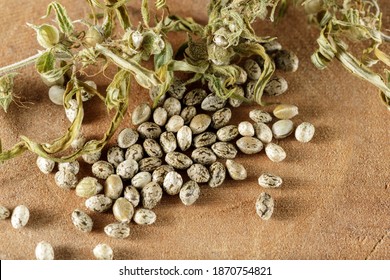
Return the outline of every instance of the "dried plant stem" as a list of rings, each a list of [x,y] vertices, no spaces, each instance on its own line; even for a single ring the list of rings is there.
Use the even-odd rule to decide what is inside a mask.
[[[28,66],[36,62],[36,60],[40,57],[41,53],[39,51],[38,53],[34,55],[22,60],[17,62],[10,65],[5,66],[1,68],[0,69],[0,76],[5,74],[13,72],[18,69]]]

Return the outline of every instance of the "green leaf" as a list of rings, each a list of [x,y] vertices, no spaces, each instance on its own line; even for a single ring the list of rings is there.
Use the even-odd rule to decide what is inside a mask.
[[[53,2],[48,5],[47,10],[45,17],[49,16],[51,12],[52,8],[53,9],[56,15],[56,20],[59,27],[61,31],[67,35],[72,35],[74,28],[73,24],[71,20],[67,14],[66,10],[60,3],[56,2]]]
[[[9,106],[13,100],[13,89],[14,83],[13,79],[18,74],[14,73],[8,73],[0,78],[0,108],[1,106],[6,113],[7,111]]]
[[[156,70],[160,68],[164,65],[168,64],[172,59],[173,55],[173,51],[172,47],[170,43],[166,42],[165,47],[161,53],[157,55],[154,56],[154,66]]]
[[[148,0],[142,0],[141,9],[141,13],[143,21],[146,26],[149,26],[150,18],[148,2]]]

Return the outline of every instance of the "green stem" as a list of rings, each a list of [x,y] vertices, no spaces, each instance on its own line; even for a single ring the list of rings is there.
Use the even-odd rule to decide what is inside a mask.
[[[41,54],[42,53],[38,53],[25,59],[10,65],[0,68],[0,75],[3,75],[7,73],[13,72],[18,69],[29,65],[33,63],[38,59]]]

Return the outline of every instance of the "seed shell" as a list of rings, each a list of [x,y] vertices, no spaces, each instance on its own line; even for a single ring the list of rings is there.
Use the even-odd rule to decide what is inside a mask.
[[[258,123],[268,123],[272,121],[272,116],[267,112],[263,111],[259,109],[254,109],[249,112],[249,118],[255,122]]]
[[[187,174],[190,179],[198,183],[206,183],[208,182],[210,178],[210,174],[208,170],[204,165],[197,163],[196,163],[192,165],[187,169]]]
[[[121,179],[118,175],[110,175],[106,180],[104,186],[104,195],[112,199],[117,199],[121,194],[123,190],[123,183]]]
[[[115,173],[115,170],[113,165],[107,161],[99,160],[92,165],[92,172],[94,176],[100,179],[107,179],[108,177],[109,176]]]
[[[199,197],[200,195],[200,188],[198,184],[194,181],[190,180],[191,181],[186,182],[180,190],[179,195],[180,198],[183,204],[187,206],[194,204]]]
[[[151,110],[150,106],[146,103],[141,103],[133,110],[132,115],[132,121],[133,125],[139,125],[149,120],[151,116]]]
[[[163,151],[161,147],[157,141],[153,139],[145,139],[143,143],[143,147],[146,154],[151,157],[155,157],[159,158],[163,156]],[[160,138],[161,140],[161,135]]]
[[[209,186],[213,188],[222,185],[226,177],[226,169],[224,165],[220,162],[214,162],[214,163],[210,165],[209,170],[210,175],[210,179],[208,183]]]
[[[71,216],[72,222],[77,229],[83,232],[89,232],[92,230],[93,226],[93,222],[91,218],[91,217],[84,212],[78,209],[77,209],[73,211]]]
[[[84,177],[77,185],[75,191],[77,196],[85,198],[88,198],[97,194],[102,191],[103,187],[98,181],[96,178],[87,176],[89,177]]]
[[[151,172],[155,170],[158,167],[162,165],[162,161],[160,158],[154,157],[146,157],[148,158],[141,159],[139,162],[139,170],[142,172]]]
[[[246,137],[242,137],[238,140],[237,140],[236,144],[240,151],[244,153],[245,154],[254,154],[258,153],[263,149],[263,145],[261,141],[258,139],[253,137],[245,136]]]
[[[139,172],[132,178],[131,183],[135,188],[142,188],[152,181],[152,175],[149,173],[151,172]]]
[[[268,188],[277,188],[281,186],[283,182],[282,178],[278,176],[274,175],[270,173],[263,173],[258,179],[258,183],[261,187]]]
[[[226,142],[234,140],[239,134],[238,127],[237,125],[229,125],[219,128],[216,134],[219,141],[223,141]]]
[[[192,132],[191,128],[187,126],[184,126],[180,128],[180,129],[177,133],[177,141],[179,146],[182,151],[186,151],[187,150],[191,147],[192,141]]]
[[[268,143],[265,148],[265,152],[267,156],[271,161],[275,162],[279,162],[283,161],[286,157],[286,153],[282,147],[274,143]]]
[[[133,218],[134,222],[139,225],[150,225],[154,223],[155,223],[157,217],[154,211],[147,209],[146,209],[141,208],[136,210]]]
[[[288,104],[281,104],[277,106],[276,106],[273,111],[274,116],[278,118],[278,119],[282,119],[285,120],[290,119],[298,115],[298,107],[294,105]]]
[[[125,180],[130,179],[137,173],[139,169],[139,165],[138,164],[135,160],[131,159],[127,159],[119,164],[116,170],[116,174],[120,176],[121,178]]]
[[[237,154],[237,150],[234,146],[234,145],[228,142],[215,142],[211,147],[212,151],[214,152],[217,157],[227,159],[231,159],[235,158]]]
[[[253,125],[255,132],[256,137],[264,143],[269,143],[272,141],[273,135],[272,131],[270,127],[264,123],[254,123]]]
[[[209,115],[205,114],[198,114],[192,119],[189,126],[194,134],[199,134],[203,132],[208,128],[211,123],[211,118]]]
[[[140,144],[135,144],[131,146],[130,146],[127,150],[125,154],[125,160],[130,159],[134,160],[138,162],[140,160],[144,157],[144,153],[143,148]]]
[[[214,113],[212,116],[212,127],[216,129],[219,129],[227,125],[231,119],[232,115],[231,109],[229,108],[222,108]]]
[[[160,126],[155,123],[149,122],[145,122],[138,126],[137,130],[141,137],[145,138],[158,139],[160,136],[162,132]]]
[[[141,190],[142,204],[144,208],[151,209],[155,207],[161,200],[163,192],[163,191],[159,184],[158,184],[154,182],[151,182],[144,186]]]
[[[313,137],[315,132],[315,128],[313,124],[306,122],[304,122],[297,126],[297,127],[295,131],[295,137],[299,142],[306,143],[310,141]]]
[[[153,120],[156,124],[160,126],[164,126],[166,123],[168,119],[168,114],[165,108],[161,107],[158,107],[154,110],[153,115]]]
[[[238,132],[243,136],[254,136],[255,133],[253,125],[249,122],[247,121],[243,121],[239,123],[238,128]]]
[[[288,90],[288,84],[286,80],[283,77],[279,76],[275,76],[270,79],[270,80],[266,85],[264,89],[264,93],[271,96],[278,96],[282,94]]]
[[[229,159],[227,160],[226,161],[226,165],[228,172],[230,176],[233,180],[243,180],[247,178],[247,172],[244,166],[241,164],[235,161]]]
[[[152,177],[152,181],[153,181],[159,184],[159,185],[163,185],[164,179],[168,172],[173,171],[174,171],[174,168],[172,166],[168,165],[161,165],[160,167],[156,168],[153,172]]]
[[[54,260],[54,252],[53,248],[50,243],[43,241],[42,241],[38,243],[35,249],[35,256],[37,260]]]
[[[162,133],[160,137],[160,144],[164,152],[167,153],[175,151],[177,147],[177,144],[175,134],[172,132],[168,132],[166,131]],[[183,125],[182,129],[184,127]],[[179,131],[178,134],[179,136]]]
[[[201,148],[194,149],[191,155],[191,158],[195,161],[193,162],[199,163],[205,165],[209,165],[217,161],[217,157],[211,149],[206,147],[199,147]]]
[[[256,209],[256,212],[259,217],[264,220],[269,220],[271,217],[273,213],[274,209],[274,201],[272,197],[268,194],[264,192],[262,192],[258,198],[255,205]]]
[[[293,52],[286,50],[281,50],[277,52],[276,53],[274,59],[275,64],[276,68],[287,72],[295,72],[298,68],[299,64],[299,60],[297,56]]]
[[[112,208],[113,214],[117,221],[126,223],[130,222],[134,214],[134,207],[132,203],[130,201],[123,197],[119,197],[115,202]]]
[[[56,171],[55,178],[54,176],[56,185],[63,189],[71,189],[75,188],[77,183],[77,179],[76,175],[66,170],[61,170],[57,172]]]
[[[192,106],[200,104],[207,95],[206,91],[202,89],[196,89],[189,91],[183,98],[183,103],[188,106]]]
[[[28,222],[30,217],[30,213],[28,208],[24,205],[17,205],[12,212],[11,219],[11,223],[14,229],[19,229],[25,226]]]
[[[184,124],[189,124],[192,119],[197,113],[196,107],[192,106],[187,106],[181,111],[180,115],[183,119],[184,120]]]
[[[184,123],[184,119],[180,116],[178,115],[174,115],[170,117],[166,125],[165,126],[166,131],[170,132],[174,132],[175,133],[179,131],[182,126],[183,128]]]
[[[207,146],[209,146],[213,144],[217,141],[217,136],[215,133],[211,132],[204,132],[201,134],[197,135],[194,139],[193,143],[196,148]]]
[[[139,137],[139,133],[135,130],[130,128],[125,128],[118,134],[117,143],[119,147],[124,149],[127,148],[128,148],[136,143]]]
[[[163,106],[166,111],[167,111],[168,117],[171,117],[175,115],[179,115],[181,111],[181,103],[178,99],[173,97],[170,97],[166,99]]]
[[[209,94],[209,95],[205,97],[201,104],[201,109],[205,111],[216,111],[224,107],[225,107],[227,101],[214,94]]]
[[[191,166],[193,162],[192,161],[188,156],[182,153],[178,152],[169,152],[171,153],[167,153],[165,157],[165,162],[173,167],[177,169],[186,169]]]
[[[182,176],[177,172],[175,171],[171,171],[166,174],[166,175],[163,182],[163,187],[166,193],[167,193],[170,195],[174,195],[178,194],[183,184],[183,181]]]
[[[114,147],[110,147],[107,152],[107,161],[112,164],[115,168],[119,165],[119,163],[123,162],[125,159],[124,151],[118,146],[112,146]]]
[[[101,213],[109,210],[110,209],[111,209],[113,203],[112,199],[102,194],[98,194],[90,197],[85,201],[85,204],[86,208],[92,211]]]
[[[55,166],[55,162],[49,159],[48,159],[38,156],[36,163],[39,169],[42,173],[47,174],[51,173]]]
[[[78,161],[74,161],[70,162],[63,162],[58,164],[58,169],[61,170],[66,170],[76,175],[77,174],[78,174],[80,169],[80,165]]]
[[[272,125],[272,131],[275,139],[280,139],[285,138],[290,135],[293,131],[294,126],[292,121],[290,120],[279,120]]]
[[[127,223],[123,223],[117,222],[116,223],[112,223],[104,227],[104,232],[110,237],[118,239],[122,239],[127,238],[130,234],[130,228],[128,224]]]

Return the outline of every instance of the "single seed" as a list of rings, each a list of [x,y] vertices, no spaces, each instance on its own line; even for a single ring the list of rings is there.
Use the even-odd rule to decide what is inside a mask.
[[[179,115],[181,111],[181,105],[180,101],[176,98],[172,97],[170,97],[166,99],[163,106],[166,111],[167,111],[168,117],[171,117],[175,115]]]
[[[264,123],[254,123],[253,125],[255,132],[256,137],[262,141],[264,143],[269,143],[272,141],[273,135],[271,128]]]
[[[210,175],[210,179],[208,183],[209,186],[213,188],[222,185],[226,177],[226,170],[224,165],[220,162],[214,162],[214,163],[210,165],[209,170]]]
[[[16,207],[15,208],[12,213],[11,218],[11,223],[14,229],[19,229],[25,226],[28,222],[30,215],[29,209],[24,205],[20,205]]]
[[[198,114],[192,119],[189,126],[194,134],[199,134],[203,132],[208,128],[211,123],[211,118],[209,115],[203,114]]]
[[[160,136],[160,144],[164,152],[167,153],[175,151],[177,147],[177,144],[175,134],[172,132],[168,132],[164,131]]]
[[[133,178],[133,176],[137,173],[139,169],[139,165],[138,164],[135,160],[131,159],[127,159],[119,164],[116,170],[116,174],[120,176],[121,178],[125,180]]]
[[[102,194],[98,194],[90,197],[85,201],[85,204],[86,208],[92,211],[98,212],[101,213],[109,210],[110,209],[111,209],[113,203],[112,199]]]
[[[116,199],[121,195],[123,188],[123,184],[121,178],[117,175],[110,175],[106,180],[104,186],[104,195],[112,199]]]
[[[282,49],[282,48],[281,44],[277,41],[275,40],[273,40],[262,44],[267,53],[273,53],[277,51]]]
[[[233,140],[239,135],[238,126],[234,125],[229,125],[222,127],[218,130],[216,134],[219,141],[227,142]]]
[[[258,123],[268,123],[272,121],[272,116],[267,112],[263,111],[259,109],[254,109],[249,112],[249,118],[255,122]]]
[[[256,211],[260,218],[264,220],[269,220],[271,217],[273,213],[274,209],[274,201],[272,197],[268,194],[264,192],[262,192],[258,198],[255,205]]]
[[[10,213],[9,209],[5,208],[7,207],[1,206],[0,207],[0,220],[4,220],[10,217]]]
[[[65,90],[64,87],[58,85],[55,85],[51,86],[48,92],[49,98],[54,104],[62,106],[65,103],[63,102],[64,94]]]
[[[227,159],[231,159],[235,158],[237,154],[237,150],[234,146],[234,145],[228,142],[215,142],[211,147],[212,151],[216,154],[217,157]]]
[[[279,162],[283,161],[286,157],[286,154],[283,148],[280,146],[274,143],[268,143],[265,148],[265,152],[267,156],[271,161],[275,162]]]
[[[215,133],[211,132],[204,132],[201,134],[197,135],[194,139],[193,143],[196,148],[207,146],[209,146],[213,144],[217,141],[217,136]]]
[[[108,177],[109,176],[115,173],[115,170],[113,165],[107,161],[99,160],[92,165],[92,172],[94,176],[100,179],[107,179]]]
[[[297,115],[298,115],[298,107],[294,105],[288,104],[281,104],[277,106],[276,106],[274,110],[273,111],[274,116],[278,118],[278,119],[282,119],[285,120],[290,119]]]
[[[175,171],[171,171],[166,174],[166,175],[163,182],[163,187],[167,194],[168,193],[170,195],[174,195],[178,194],[183,184],[183,180],[181,175],[177,172]]]
[[[134,206],[132,207],[136,207],[139,205],[140,199],[140,195],[137,189],[133,186],[127,186],[125,189],[124,194],[124,198],[125,198]]]
[[[132,178],[131,183],[135,188],[142,188],[152,181],[152,175],[148,172],[139,172]]]
[[[288,83],[287,82],[283,77],[279,76],[275,76],[270,79],[270,80],[266,85],[264,89],[264,92],[269,95],[272,96],[278,96],[282,94],[287,91],[288,87]]]
[[[236,90],[233,95],[229,99],[229,105],[233,107],[234,108],[240,107],[244,100],[242,99],[245,97],[245,93],[243,88],[241,87],[236,87]]]
[[[270,173],[263,173],[258,179],[258,183],[261,187],[268,188],[277,188],[281,186],[283,182],[282,178],[278,176],[274,175]]]
[[[80,131],[75,139],[71,142],[71,146],[74,150],[78,150],[82,148],[84,145],[86,141],[86,138],[84,134]]]
[[[177,133],[177,141],[179,146],[182,151],[185,151],[189,149],[192,143],[192,131],[190,127],[186,126],[182,126]]]
[[[142,203],[143,207],[149,209],[151,209],[155,207],[161,200],[163,192],[162,189],[159,184],[158,184],[154,182],[150,182],[145,186],[141,189]]]
[[[71,162],[67,162],[59,163],[58,165],[58,169],[61,170],[65,170],[70,172],[76,175],[79,171],[80,169],[80,165],[78,161],[73,161]]]
[[[118,146],[114,146],[110,148],[109,149],[107,152],[107,161],[113,165],[116,168],[119,164],[125,160],[124,151]]]
[[[48,242],[42,241],[38,243],[35,249],[35,255],[37,260],[54,260],[54,251],[52,246]]]
[[[248,77],[253,80],[258,80],[260,77],[261,73],[261,69],[259,65],[252,59],[247,59],[244,64],[244,68],[247,73]]]
[[[113,252],[112,248],[108,245],[103,243],[99,243],[93,250],[93,253],[96,259],[99,260],[113,260]]]
[[[144,157],[144,153],[143,148],[140,144],[135,144],[131,146],[130,146],[127,150],[125,154],[125,160],[130,159],[134,160],[138,162],[140,160]]]
[[[227,125],[231,119],[232,115],[231,109],[229,108],[222,108],[214,113],[212,116],[212,127],[216,129],[219,129]]]
[[[187,174],[190,179],[198,183],[206,183],[208,182],[210,178],[210,174],[208,170],[205,166],[201,164],[196,163],[192,165],[187,169]]]
[[[228,172],[230,176],[233,180],[243,180],[247,178],[247,172],[244,166],[241,164],[235,161],[229,159],[227,160],[226,161],[226,165]]]
[[[258,153],[263,149],[263,145],[261,141],[258,139],[253,137],[245,136],[246,137],[242,137],[238,140],[237,140],[236,144],[240,151],[244,153],[245,154],[254,154]]]
[[[139,162],[139,170],[142,172],[151,172],[155,170],[158,167],[162,165],[162,161],[160,158],[154,157],[150,157],[142,159]]]
[[[38,156],[36,163],[39,169],[42,173],[47,174],[51,173],[55,166],[55,162],[49,159],[48,159]]]
[[[136,143],[139,137],[139,136],[138,132],[133,129],[129,128],[124,128],[118,135],[117,142],[119,147],[123,149],[128,148]]]
[[[148,121],[151,116],[151,110],[150,106],[146,103],[142,103],[139,105],[133,110],[132,115],[132,121],[133,125],[140,125],[140,124],[145,122]]]
[[[72,222],[77,229],[83,232],[89,232],[92,230],[93,226],[93,221],[89,215],[88,215],[84,212],[78,209],[77,209],[73,211],[71,216]]]
[[[276,68],[285,71],[290,72],[294,72],[298,69],[299,61],[298,57],[293,52],[285,50],[281,50],[277,52],[276,52],[274,60]]]
[[[164,126],[166,123],[168,118],[168,114],[165,108],[161,107],[158,107],[154,110],[153,115],[153,120],[156,124],[160,126]]]
[[[198,184],[194,181],[190,180],[191,181],[186,182],[180,190],[179,195],[180,198],[183,204],[187,206],[194,204],[199,197],[200,195],[200,188]]]
[[[189,91],[183,98],[183,103],[188,106],[192,106],[200,104],[207,95],[206,91],[202,89],[196,89]]]
[[[95,195],[96,195],[103,190],[103,186],[99,183],[97,179],[92,177],[84,177],[77,185],[75,191],[77,196],[87,198],[91,197]]]
[[[92,153],[87,154],[83,154],[82,157],[85,162],[89,164],[92,164],[96,162],[100,159],[101,155],[101,151],[97,151]],[[87,143],[86,144],[87,146]]]
[[[166,131],[170,132],[174,132],[175,133],[179,131],[182,126],[183,128],[184,122],[184,121],[182,117],[178,115],[174,115],[170,117],[166,125],[165,126]]]
[[[116,223],[112,223],[104,227],[104,232],[110,237],[118,239],[122,239],[127,238],[130,234],[130,228],[128,224],[126,223],[122,223],[118,222]]]
[[[315,132],[315,128],[313,124],[306,122],[304,122],[297,126],[297,127],[295,131],[295,138],[300,142],[305,143],[310,141],[313,137]]]
[[[254,98],[254,91],[257,81],[252,81],[254,80],[250,81],[246,84],[245,89],[245,98],[249,100],[253,100]]]
[[[66,170],[61,170],[57,172],[56,173],[54,178],[55,180],[56,185],[63,189],[71,189],[75,188],[77,183],[77,179],[76,175]]]
[[[159,158],[163,156],[163,151],[161,147],[156,140],[152,139],[145,139],[143,143],[143,147],[147,155],[151,157],[157,157]],[[161,140],[161,135],[160,138]]]
[[[201,148],[194,149],[191,155],[191,158],[195,161],[193,162],[199,163],[205,165],[209,165],[214,163],[217,159],[217,157],[211,149],[206,147],[199,147]]]
[[[292,121],[290,120],[279,120],[272,125],[272,131],[275,138],[276,139],[280,139],[285,138],[291,134],[293,130],[294,126]]]
[[[134,214],[134,207],[133,205],[130,201],[123,197],[119,197],[115,202],[112,208],[113,214],[116,220],[120,222],[122,222],[129,223],[131,220]]]
[[[179,79],[175,77],[169,89],[168,88],[168,93],[173,97],[178,99],[182,99],[186,91],[186,87],[183,82]]]
[[[238,128],[238,132],[243,136],[254,136],[255,133],[253,125],[249,122],[247,121],[243,121],[239,123]]]
[[[181,111],[180,115],[183,119],[184,120],[184,124],[189,124],[192,119],[197,113],[196,107],[192,106],[187,106]]]
[[[157,217],[155,213],[151,210],[149,209],[145,209],[141,208],[136,210],[134,215],[133,219],[136,224],[143,225],[149,225],[155,223]]]
[[[201,104],[201,109],[205,111],[216,111],[224,107],[225,107],[227,101],[226,100],[221,98],[215,94],[209,94],[209,95],[205,97]]]
[[[157,125],[157,124],[150,122],[145,122],[138,126],[137,130],[141,136],[141,137],[145,138],[158,139],[160,136],[162,132],[160,126]]]
[[[193,162],[192,161],[188,156],[182,153],[178,152],[169,152],[171,153],[167,153],[165,157],[165,162],[173,167],[177,169],[186,169],[190,166],[191,166]]]

